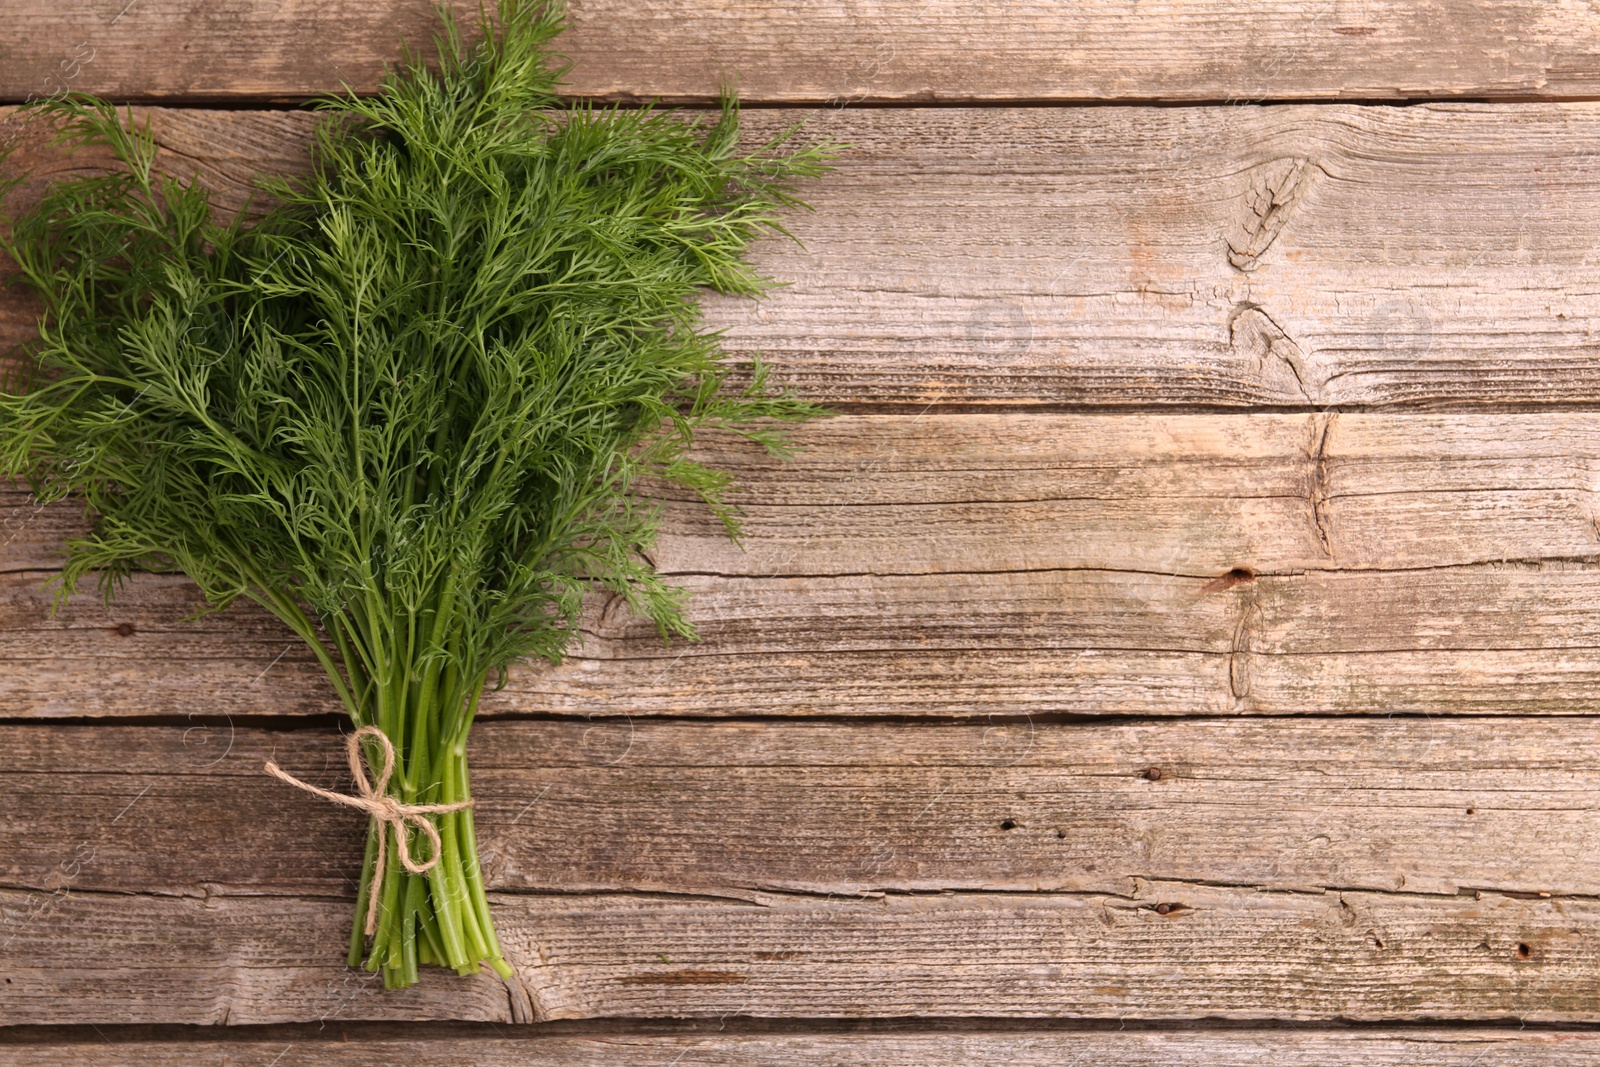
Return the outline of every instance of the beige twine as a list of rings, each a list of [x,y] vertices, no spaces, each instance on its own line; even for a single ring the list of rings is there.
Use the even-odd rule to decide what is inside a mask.
[[[347,738],[347,753],[352,776],[360,792],[359,796],[336,793],[304,782],[285,772],[272,760],[266,762],[264,770],[285,782],[333,802],[364,810],[380,823],[376,858],[368,895],[365,934],[375,934],[380,904],[380,896],[386,861],[388,829],[393,827],[400,862],[411,874],[425,874],[437,864],[442,845],[440,834],[426,814],[440,814],[472,807],[472,800],[448,804],[404,804],[385,794],[395,763],[394,747],[382,730],[368,724],[357,730]],[[406,827],[407,822],[424,832],[432,844],[432,855],[423,863],[414,862],[408,849]],[[363,764],[362,737],[375,737],[383,753],[383,766],[375,782],[371,781]]]

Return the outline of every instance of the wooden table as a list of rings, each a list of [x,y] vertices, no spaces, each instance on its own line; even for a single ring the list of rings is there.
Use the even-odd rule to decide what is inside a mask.
[[[436,974],[396,994],[341,962],[363,829],[358,818],[263,776],[263,759],[335,783],[341,725],[311,657],[269,617],[242,607],[195,621],[196,591],[179,576],[141,576],[108,607],[86,592],[52,616],[45,584],[80,516],[0,493],[0,1052],[14,1064],[1000,1064],[1567,1065],[1600,1057],[1600,735],[1590,718],[1600,671],[1600,22],[1590,0],[1201,0],[1164,4],[1122,0],[835,0],[790,8],[749,0],[572,0],[573,95],[705,105],[736,74],[752,137],[794,123],[851,145],[792,226],[803,244],[764,243],[755,258],[788,286],[761,303],[708,297],[707,322],[838,416],[803,429],[793,464],[710,439],[705,454],[737,470],[747,529],[742,553],[689,501],[668,501],[659,567],[691,593],[702,642],[662,646],[649,626],[597,601],[569,663],[517,671],[483,711],[471,750],[487,879],[516,980]],[[304,168],[309,119],[291,104],[344,83],[371,90],[399,35],[426,36],[430,8],[417,0],[12,0],[0,21],[0,100],[85,89],[142,105],[173,172],[194,173],[236,206],[256,171]],[[91,168],[5,116],[11,171]],[[37,308],[0,296],[0,343],[27,339]]]

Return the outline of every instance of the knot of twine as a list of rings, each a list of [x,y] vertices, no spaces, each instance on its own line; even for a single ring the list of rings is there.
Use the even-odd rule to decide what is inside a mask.
[[[380,824],[375,862],[368,894],[365,934],[375,935],[386,861],[388,830],[393,827],[399,859],[406,870],[414,874],[425,874],[437,864],[442,846],[439,832],[426,815],[446,813],[472,807],[472,800],[446,804],[405,804],[385,794],[396,761],[393,745],[381,729],[367,724],[347,737],[347,754],[351,773],[360,795],[340,794],[309,784],[285,772],[274,761],[268,760],[264,766],[267,772],[285,782],[330,801],[365,811]],[[423,863],[414,861],[408,849],[406,823],[422,830],[432,845],[431,855]],[[360,741],[366,737],[375,738],[383,754],[383,765],[375,780],[369,779]]]

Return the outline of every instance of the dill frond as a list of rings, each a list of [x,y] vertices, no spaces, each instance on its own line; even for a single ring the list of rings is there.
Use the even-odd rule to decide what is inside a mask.
[[[81,498],[93,530],[69,544],[59,595],[93,575],[108,595],[137,569],[182,569],[216,610],[243,596],[273,612],[314,650],[354,724],[379,726],[399,754],[390,792],[404,803],[456,803],[469,798],[463,743],[485,682],[530,656],[559,662],[572,642],[586,593],[605,589],[672,638],[692,635],[682,597],[646,562],[658,515],[639,487],[666,482],[690,489],[733,525],[726,475],[688,458],[696,429],[725,426],[780,448],[774,424],[816,415],[814,407],[772,387],[761,367],[736,389],[715,336],[697,328],[699,290],[757,295],[766,283],[743,257],[796,206],[795,183],[826,170],[827,146],[793,148],[786,138],[744,152],[732,99],[710,123],[645,109],[561,106],[550,44],[562,22],[552,8],[508,0],[471,44],[445,12],[434,66],[412,53],[374,96],[323,99],[310,178],[263,181],[275,204],[257,221],[215,219],[203,187],[159,174],[153,137],[106,102],[77,95],[40,103],[67,143],[105,145],[121,165],[113,173],[61,180],[13,224],[3,246],[46,307],[23,384],[0,394],[0,473],[27,479],[38,499]],[[444,838],[438,864],[424,877],[387,865],[379,932],[367,946],[358,914],[349,954],[397,987],[415,982],[419,962],[510,973],[494,939],[467,810],[433,816]]]

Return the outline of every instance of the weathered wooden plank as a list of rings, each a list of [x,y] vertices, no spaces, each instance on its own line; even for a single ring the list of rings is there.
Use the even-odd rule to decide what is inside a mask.
[[[655,560],[664,574],[763,578],[786,577],[963,575],[1062,570],[1137,571],[1210,580],[1234,568],[1259,576],[1458,567],[1512,560],[1592,560],[1600,558],[1600,414],[1549,412],[1509,414],[1004,415],[856,416],[821,419],[789,431],[795,456],[777,459],[746,441],[703,435],[698,456],[735,475],[733,501],[742,511],[742,543],[730,541],[721,522],[688,494],[670,491]],[[76,502],[40,508],[20,485],[0,494],[0,570],[50,570],[59,565],[61,541],[87,528]]]
[[[684,578],[704,640],[667,646],[635,623],[589,633],[562,668],[515,668],[506,689],[486,697],[481,715],[810,715],[1012,716],[1070,714],[1193,715],[1335,713],[1512,714],[1589,713],[1600,676],[1595,657],[1599,588],[1589,568],[1489,566],[1473,569],[1261,579],[1230,590],[1208,591],[1211,581],[1083,572],[1026,576],[759,580]],[[337,710],[311,654],[262,612],[240,605],[219,616],[183,621],[199,604],[191,586],[175,578],[136,578],[108,610],[90,595],[52,620],[32,575],[7,576],[0,644],[0,680],[6,717],[297,715]]]
[[[0,890],[0,973],[0,1025],[34,1022],[171,1022],[212,1024],[315,1021],[346,1018],[405,1019],[455,1018],[504,1022],[512,1017],[507,987],[490,974],[458,979],[450,972],[434,968],[415,988],[387,992],[377,975],[344,967],[352,901],[269,896],[183,898],[60,891],[22,891]]]
[[[481,723],[472,742],[480,831],[498,924],[520,978],[508,989],[436,975],[407,995],[384,994],[339,964],[359,847],[360,820],[266,778],[259,764],[269,754],[324,784],[342,788],[331,731],[30,726],[0,728],[0,881],[0,1022],[262,1023],[331,1019],[506,1019],[681,1015],[995,1015],[1163,1018],[1507,1018],[1594,1022],[1600,958],[1595,828],[1590,813],[1600,742],[1582,720],[1348,720],[912,728],[880,725]]]
[[[1591,898],[1448,897],[1366,892],[1291,893],[1143,881],[1123,895],[966,893],[852,898],[761,894],[737,901],[622,895],[491,895],[503,946],[519,974],[509,991],[482,977],[464,983],[438,974],[407,995],[380,995],[341,964],[351,901],[257,896],[204,899],[92,893],[39,894],[0,889],[0,911],[11,917],[0,1018],[4,1023],[244,1023],[360,1018],[571,1018],[753,1015],[779,1017],[1005,1016],[1098,1018],[1469,1019],[1593,1022],[1600,994],[1600,905]]]
[[[821,113],[815,127],[856,145],[836,173],[807,191],[818,210],[794,221],[803,249],[773,242],[761,253],[761,266],[794,284],[764,303],[707,305],[736,350],[756,349],[808,394],[830,403],[877,403],[915,410],[953,404],[1341,405],[1580,401],[1600,392],[1592,352],[1597,309],[1591,222],[1600,211],[1600,172],[1587,146],[1600,142],[1600,108],[1433,105],[1415,108],[1054,109]]]
[[[480,838],[490,885],[503,891],[572,893],[620,890],[729,896],[755,890],[824,894],[1001,890],[1125,893],[1143,881],[1230,884],[1277,890],[1356,890],[1448,895],[1478,891],[1600,897],[1600,831],[1590,807],[1600,783],[1600,735],[1590,719],[1337,719],[1111,724],[901,725],[817,723],[654,723],[488,722],[475,727],[471,752]],[[264,775],[267,758],[320,785],[348,791],[335,730],[264,731],[217,722],[189,727],[0,726],[0,884],[45,892],[352,895],[365,826],[361,818]]]
[[[1133,713],[1155,715],[1318,712],[1587,713],[1600,672],[1595,474],[1600,464],[1600,416],[1572,413],[1494,415],[1007,416],[841,417],[802,429],[800,456],[785,466],[733,446],[706,456],[737,471],[747,520],[743,553],[698,509],[672,504],[657,563],[693,595],[691,614],[704,640],[663,645],[651,627],[597,602],[573,658],[559,669],[521,669],[483,711],[593,715]],[[310,654],[264,613],[239,604],[223,615],[184,621],[201,606],[193,587],[173,575],[135,578],[109,609],[87,592],[52,619],[43,585],[75,518],[69,510],[35,509],[15,491],[4,514],[0,575],[0,675],[10,716],[310,713],[331,707]]]
[[[1600,1062],[1600,1038],[1591,1031],[1471,1027],[1140,1029],[1125,1022],[1122,1030],[989,1030],[952,1028],[928,1032],[897,1023],[896,1032],[800,1033],[732,1033],[736,1023],[702,1024],[704,1032],[668,1033],[640,1031],[617,1024],[602,1033],[578,1035],[498,1028],[483,1034],[393,1032],[393,1024],[379,1034],[357,1024],[323,1035],[125,1037],[118,1031],[88,1038],[0,1034],[0,1045],[35,1067],[186,1067],[198,1063],[221,1063],[236,1067],[368,1067],[372,1064],[472,1064],[476,1067],[523,1067],[531,1062],[554,1067],[789,1067],[797,1062],[823,1067],[971,1067],[984,1063],[1019,1067],[1172,1067],[1252,1067],[1263,1062],[1293,1067],[1579,1067]]]
[[[805,190],[818,211],[791,220],[804,246],[768,240],[756,252],[760,268],[791,283],[760,302],[708,297],[705,314],[739,357],[758,350],[806,396],[832,405],[900,410],[1011,405],[1281,406],[1593,403],[1600,397],[1600,300],[1592,235],[1600,210],[1600,104],[1495,105],[923,110],[822,109],[809,115],[813,132],[853,143],[834,174]],[[175,169],[199,169],[229,207],[242,200],[253,165],[288,171],[304,166],[305,117],[280,113],[154,111],[148,113]],[[0,344],[26,339],[36,312],[13,296],[0,299]],[[10,166],[56,170],[73,165],[35,146],[31,132]],[[752,137],[783,128],[805,111],[748,112]]]
[[[854,416],[818,420],[789,432],[797,454],[781,460],[742,440],[703,436],[699,456],[734,473],[743,540],[735,544],[711,512],[682,491],[670,493],[655,561],[665,574],[759,578],[789,577],[962,575],[1095,569],[1212,579],[1234,568],[1259,576],[1458,567],[1510,560],[1592,560],[1600,558],[1600,414],[1550,412],[1507,414],[1006,415]],[[0,495],[0,570],[50,570],[59,564],[60,541],[84,529],[80,505],[70,501],[41,509],[19,485]]]
[[[793,435],[800,455],[779,461],[748,445],[707,446],[708,458],[733,470],[743,490],[735,498],[745,511],[743,545],[734,545],[702,507],[678,509],[657,558],[666,571],[750,576],[864,574],[886,576],[1091,568],[1213,577],[1239,567],[1254,574],[1460,566],[1507,559],[1593,559],[1600,551],[1595,492],[1600,486],[1600,418],[1589,414],[1111,415],[992,415],[835,418],[812,424]]]
[[[1154,8],[1129,0],[1070,3],[1024,0],[976,6],[953,0],[896,0],[789,7],[758,3],[574,0],[563,48],[576,60],[568,91],[611,98],[712,100],[725,78],[735,78],[747,100],[835,103],[1000,100],[1228,100],[1307,97],[1590,96],[1600,90],[1600,38],[1591,12],[1580,3],[1504,0],[1488,9],[1465,0],[1420,5],[1394,0],[1275,1],[1242,7],[1219,0],[1197,0]],[[179,0],[103,4],[20,0],[6,10],[0,99],[72,89],[145,99],[284,99],[351,86],[371,90],[403,37],[425,42],[432,28],[431,8],[418,0],[277,5]]]
[[[259,174],[293,175],[310,171],[309,147],[317,116],[309,110],[239,111],[192,108],[135,107],[124,110],[138,129],[147,127],[157,142],[156,170],[170,174],[197,178],[208,188],[215,206],[227,213],[237,212],[256,192],[256,179]],[[29,176],[7,199],[8,213],[33,206],[49,182],[103,171],[114,163],[111,154],[96,145],[69,149],[53,144],[54,127],[50,121],[13,107],[0,107],[0,142],[10,153],[5,160],[5,172]]]
[[[1595,1018],[1599,966],[1592,933],[1600,912],[1591,901],[1443,898],[1357,893],[1299,894],[1148,883],[1129,896],[968,894],[886,897],[873,902],[779,898],[749,905],[705,906],[639,899],[515,899],[520,909],[507,906],[506,941],[519,960],[541,959],[542,967],[524,967],[523,982],[548,1017],[669,1015],[687,998],[703,1013],[894,1016],[959,1014],[1280,1018],[1522,1018],[1557,1021]]]

